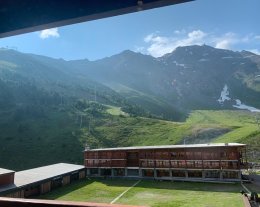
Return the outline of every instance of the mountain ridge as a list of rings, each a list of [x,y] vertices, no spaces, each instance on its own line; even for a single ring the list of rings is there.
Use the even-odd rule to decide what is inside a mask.
[[[69,61],[31,54],[26,54],[11,50],[0,50],[0,131],[1,151],[0,162],[2,167],[19,170],[59,162],[83,163],[81,153],[86,143],[95,148],[102,147],[110,147],[140,145],[177,144],[186,139],[191,143],[212,142],[218,141],[225,142],[231,141],[248,143],[259,151],[256,144],[259,139],[259,132],[255,119],[256,113],[240,111],[235,107],[237,99],[241,100],[240,108],[246,109],[243,105],[259,108],[260,79],[258,79],[260,64],[260,56],[245,52],[236,52],[225,50],[219,50],[206,46],[190,46],[176,49],[178,50],[161,58],[157,58],[130,51],[126,51],[110,57],[96,61],[83,60]],[[46,154],[52,155],[46,159]]]
[[[47,85],[52,79],[58,82],[60,77],[65,80],[66,84],[70,82],[70,87],[74,87],[80,83],[89,83],[91,89],[93,98],[97,85],[101,85],[112,91],[128,100],[132,104],[136,104],[143,108],[145,108],[151,113],[166,119],[180,120],[185,118],[185,114],[194,109],[231,109],[233,104],[227,102],[221,105],[217,102],[224,86],[228,85],[232,99],[239,99],[248,104],[260,108],[260,105],[256,98],[260,90],[260,84],[258,78],[254,79],[260,72],[260,56],[247,51],[236,52],[229,50],[217,49],[207,45],[195,45],[193,46],[178,47],[172,52],[158,58],[127,50],[115,55],[94,61],[90,61],[86,59],[80,60],[72,60],[68,61],[61,59],[50,58],[45,56],[30,54],[25,54],[14,51],[19,56],[24,55],[39,63],[47,70],[49,65],[52,65],[52,72],[57,74],[48,78]],[[38,78],[36,83],[39,84],[43,81]],[[41,76],[42,71],[38,69],[38,76]],[[11,60],[7,58],[5,61]],[[74,77],[75,81],[71,81]]]

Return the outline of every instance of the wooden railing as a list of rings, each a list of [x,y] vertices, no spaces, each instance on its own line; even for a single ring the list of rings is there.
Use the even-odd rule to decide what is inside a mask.
[[[48,200],[28,199],[22,199],[10,198],[0,197],[0,206],[3,207],[138,207],[136,206],[125,205],[117,204],[109,204],[97,203],[81,202],[61,201]]]

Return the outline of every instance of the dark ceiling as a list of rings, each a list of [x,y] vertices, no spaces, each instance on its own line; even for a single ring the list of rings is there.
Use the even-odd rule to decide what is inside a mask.
[[[186,2],[192,0],[0,0],[0,37],[4,37],[36,31],[44,29],[62,26],[92,20],[129,13],[149,9],[170,5]]]

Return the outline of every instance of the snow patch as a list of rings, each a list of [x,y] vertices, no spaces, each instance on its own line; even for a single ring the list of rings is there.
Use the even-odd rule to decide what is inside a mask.
[[[248,55],[246,56],[242,57],[244,58],[249,58],[254,56],[256,55]]]
[[[236,99],[236,104],[232,105],[235,109],[236,108],[244,110],[248,110],[252,112],[259,112],[260,114],[260,109],[258,109],[252,106],[247,106],[249,105],[244,104],[238,99]],[[222,91],[221,92],[220,98],[217,100],[221,105],[227,100],[231,100],[231,98],[227,96],[229,96],[228,85],[227,87],[226,83]]]
[[[243,104],[239,99],[236,99],[236,104],[232,106],[239,109],[248,110],[252,112],[260,112],[260,109],[258,109],[254,107]]]
[[[234,57],[229,56],[225,56],[227,57],[222,57],[222,59],[230,59]]]
[[[225,83],[223,90],[222,89],[220,97],[217,101],[221,104],[222,104],[227,100],[231,100],[231,98],[227,96],[229,95],[228,87]]]
[[[185,64],[181,64],[176,61],[173,61],[173,64],[174,62],[176,66],[181,66],[179,67],[187,68]]]
[[[201,62],[209,61],[209,59],[205,59],[203,58],[198,61]]]

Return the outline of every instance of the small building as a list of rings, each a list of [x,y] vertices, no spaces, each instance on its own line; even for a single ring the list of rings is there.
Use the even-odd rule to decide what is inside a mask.
[[[81,165],[68,164],[64,163],[60,163],[37,168],[21,171],[17,172],[11,171],[12,175],[10,174],[8,179],[6,178],[3,180],[7,181],[9,179],[13,178],[13,181],[3,185],[0,184],[0,196],[12,197],[19,198],[26,198],[46,193],[56,188],[69,184],[75,180],[77,180],[85,178],[85,167]]]
[[[126,147],[118,148],[88,149],[85,150],[85,166],[87,170],[87,176],[101,176],[122,177],[145,178],[165,180],[170,180],[221,181],[241,181],[241,169],[246,168],[247,167],[246,154],[246,145],[237,143],[218,143],[216,144],[201,144],[179,145],[153,146]]]

